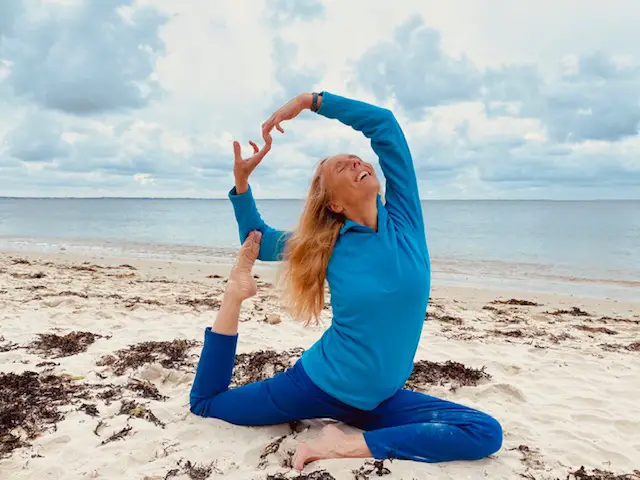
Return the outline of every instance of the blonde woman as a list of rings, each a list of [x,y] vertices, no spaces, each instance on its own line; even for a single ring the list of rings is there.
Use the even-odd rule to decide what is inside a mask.
[[[362,434],[346,434],[334,425],[326,426],[317,438],[299,446],[293,465],[301,470],[306,463],[320,459],[353,457],[397,458],[428,462],[481,459],[501,449],[502,428],[494,418],[477,410],[402,388],[412,371],[430,293],[430,263],[416,178],[410,150],[392,111],[325,92],[299,95],[273,114],[262,126],[265,146],[260,152],[253,142],[254,156],[243,161],[239,144],[234,142],[234,163],[235,186],[230,193],[243,245],[228,282],[222,306],[213,326],[205,331],[205,341],[191,393],[191,411],[200,416],[217,418],[239,425],[269,425],[314,418],[330,418],[362,429]],[[261,219],[250,190],[249,176],[271,148],[271,132],[274,127],[283,132],[281,122],[293,119],[306,108],[358,130],[370,140],[386,179],[385,204],[379,195],[380,185],[372,166],[355,155],[339,154],[318,162],[299,223],[293,233],[274,230]],[[295,317],[308,323],[317,321],[324,305],[324,284],[329,284],[333,314],[332,324],[292,368],[267,380],[229,390],[238,338],[238,317],[242,302],[257,291],[250,271],[256,258],[266,261],[283,260],[284,305]]]

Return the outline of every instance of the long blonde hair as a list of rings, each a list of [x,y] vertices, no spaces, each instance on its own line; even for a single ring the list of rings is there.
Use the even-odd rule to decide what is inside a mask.
[[[321,169],[327,159],[322,159],[316,168],[309,192],[298,225],[289,238],[285,247],[282,266],[278,276],[278,282],[282,288],[281,304],[295,319],[304,321],[306,325],[319,322],[320,313],[324,309],[326,270],[340,230],[345,220],[344,216],[329,210],[328,205],[332,198]]]

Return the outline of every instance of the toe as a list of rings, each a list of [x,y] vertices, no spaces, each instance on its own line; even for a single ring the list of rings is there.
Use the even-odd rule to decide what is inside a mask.
[[[259,254],[260,246],[261,232],[257,231],[252,231],[247,237],[241,248],[240,253],[240,258],[242,262],[247,265],[253,265],[257,258]]]
[[[295,454],[292,462],[295,469],[299,471],[303,470],[305,464],[306,456],[306,445],[302,444],[298,448]]]

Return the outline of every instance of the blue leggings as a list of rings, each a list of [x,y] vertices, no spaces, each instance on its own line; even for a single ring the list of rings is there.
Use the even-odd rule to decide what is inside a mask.
[[[190,396],[190,409],[196,415],[220,419],[237,425],[254,426],[274,425],[303,419],[330,418],[364,430],[364,438],[375,459],[395,458],[429,462],[481,459],[498,451],[502,443],[502,430],[500,424],[491,416],[470,408],[413,391],[401,390],[371,411],[364,411],[350,406],[332,397],[317,387],[306,374],[300,361],[286,371],[266,380],[232,389],[228,389],[232,376],[238,336],[219,335],[206,328],[204,344]]]

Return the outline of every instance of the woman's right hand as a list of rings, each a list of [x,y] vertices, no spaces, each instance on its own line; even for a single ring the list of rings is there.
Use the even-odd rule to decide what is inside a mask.
[[[266,135],[265,138],[265,145],[260,151],[257,145],[251,141],[249,142],[253,149],[253,156],[246,159],[242,159],[240,143],[235,140],[233,144],[234,148],[234,166],[233,171],[235,179],[236,189],[236,194],[241,194],[247,191],[248,187],[249,177],[258,165],[270,150],[272,143],[272,139],[270,135]]]

